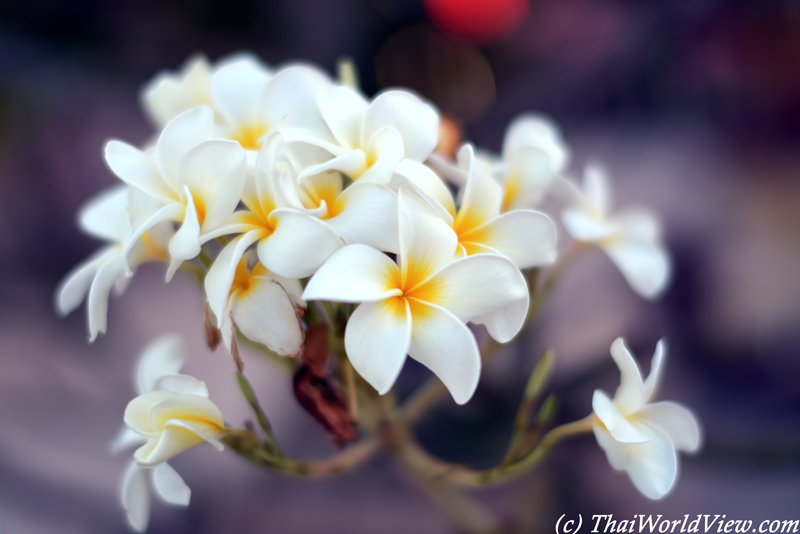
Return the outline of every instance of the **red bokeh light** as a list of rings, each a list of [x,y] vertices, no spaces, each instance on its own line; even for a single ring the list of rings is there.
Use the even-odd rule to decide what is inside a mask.
[[[425,0],[424,4],[428,16],[441,31],[455,38],[474,44],[491,44],[502,40],[512,34],[527,17],[529,9],[528,0]]]

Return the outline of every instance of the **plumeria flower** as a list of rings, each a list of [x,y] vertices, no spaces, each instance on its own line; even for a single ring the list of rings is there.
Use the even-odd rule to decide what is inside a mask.
[[[245,150],[237,143],[229,140],[211,139],[215,116],[209,107],[201,105],[176,117],[163,130],[154,149],[146,152],[117,140],[108,141],[105,148],[105,159],[112,171],[126,183],[157,201],[156,207],[132,222],[132,231],[125,241],[126,253],[140,237],[154,226],[165,221],[173,221],[182,224],[170,241],[168,247],[171,260],[167,275],[169,281],[181,263],[197,256],[203,243],[209,239],[208,234],[226,221],[236,208],[241,198],[245,183],[247,164]]]
[[[168,504],[179,506],[188,506],[192,492],[179,474],[165,462],[151,469],[140,467],[133,458],[125,469],[120,491],[121,502],[129,523],[138,532],[144,532],[148,526],[150,507],[150,486],[158,497]],[[164,335],[150,343],[139,357],[134,375],[134,385],[137,392],[142,394],[156,390],[174,388],[178,384],[194,381],[198,391],[202,394],[208,394],[204,384],[179,373],[186,359],[186,348],[183,341],[178,335]],[[115,453],[133,446],[140,446],[146,443],[148,439],[127,427],[123,427],[111,445],[111,451]]]
[[[304,299],[361,303],[349,319],[345,333],[345,348],[349,359],[360,375],[383,395],[390,389],[400,372],[407,354],[432,370],[443,382],[457,403],[462,404],[469,400],[477,387],[481,365],[480,355],[474,336],[465,323],[520,299],[528,291],[524,279],[514,264],[504,256],[481,254],[453,260],[459,241],[454,231],[421,200],[401,190],[398,195],[399,263],[373,248],[363,245],[350,245],[336,252],[310,280],[303,295]],[[527,310],[523,310],[522,317],[512,318],[501,341],[506,341],[519,330]]]
[[[686,408],[674,402],[653,402],[663,371],[666,348],[664,339],[658,342],[652,361],[650,375],[644,380],[637,364],[622,338],[617,338],[611,346],[611,354],[621,372],[621,382],[612,400],[602,390],[595,390],[592,403],[595,417],[593,428],[599,445],[603,448],[612,467],[626,471],[633,483],[640,492],[650,499],[661,499],[672,489],[676,481],[678,469],[677,450],[692,453],[699,449],[701,442],[700,428],[694,415]]]
[[[576,241],[599,245],[620,270],[632,288],[643,297],[650,299],[658,297],[667,287],[671,273],[670,257],[662,241],[660,224],[656,215],[644,209],[628,209],[615,214],[610,213],[611,205],[611,189],[606,173],[599,167],[590,165],[585,169],[583,188],[579,190],[566,180],[562,180],[563,189],[571,200],[571,206],[562,211],[562,221],[567,231]]]
[[[173,119],[182,113],[203,104],[211,106],[211,88],[212,68],[205,56],[196,54],[188,59],[179,72],[162,71],[146,84],[141,93],[141,101],[143,109],[150,120],[160,129],[164,127]]]
[[[116,288],[118,294],[125,290],[128,280],[123,264],[127,262],[132,272],[140,264],[150,261],[164,261],[168,259],[167,244],[174,234],[171,223],[156,224],[137,238],[125,251],[123,245],[127,224],[126,214],[128,210],[135,210],[135,206],[130,205],[131,196],[136,197],[137,193],[124,186],[117,186],[101,193],[85,205],[78,214],[78,225],[84,232],[109,243],[65,275],[56,292],[56,308],[60,314],[65,315],[77,308],[88,294],[87,315],[90,341],[94,341],[98,334],[106,332],[108,301],[111,291]]]
[[[425,172],[422,163],[431,153],[437,144],[439,117],[435,109],[409,92],[394,90],[381,93],[370,104],[357,90],[337,85],[320,94],[318,98],[318,110],[308,109],[287,116],[281,128],[288,141],[292,143],[290,153],[303,169],[300,179],[330,170],[340,171],[354,181],[371,182],[388,185],[395,172],[414,175],[419,172]]]
[[[210,307],[218,319],[218,325],[227,348],[234,354],[236,327],[250,340],[263,344],[280,356],[296,356],[303,346],[304,336],[300,320],[306,309],[306,304],[302,299],[302,287],[299,280],[281,277],[269,271],[251,254],[244,254],[236,264],[232,260],[238,253],[236,247],[226,247],[206,275],[205,285]]]
[[[334,252],[345,244],[342,238],[325,222],[304,210],[297,209],[293,203],[286,198],[286,191],[295,187],[287,174],[279,174],[278,153],[282,145],[281,135],[277,132],[271,135],[258,154],[252,179],[248,179],[244,192],[241,198],[247,209],[233,212],[216,231],[209,234],[208,238],[234,233],[240,234],[225,247],[212,268],[227,273],[218,280],[226,280],[221,284],[206,285],[209,302],[220,323],[224,318],[221,314],[223,305],[228,296],[233,274],[247,248],[256,243],[259,261],[269,270],[283,277],[297,279],[309,276]]]
[[[486,151],[475,151],[475,159],[497,182],[503,190],[501,210],[505,212],[511,210],[531,208],[538,206],[556,177],[564,171],[569,161],[569,149],[555,124],[542,116],[533,114],[523,114],[512,121],[506,131],[500,158]],[[438,154],[433,154],[429,161],[436,170],[455,185],[464,186],[467,180],[466,170],[457,165],[454,165]]]

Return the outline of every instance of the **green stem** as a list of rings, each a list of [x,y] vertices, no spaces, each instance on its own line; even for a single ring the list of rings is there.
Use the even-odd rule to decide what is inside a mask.
[[[237,372],[237,380],[241,390],[245,398],[250,405],[256,415],[259,425],[264,433],[266,438],[264,445],[271,453],[278,455],[282,455],[282,451],[272,430],[271,425],[266,414],[263,410],[251,385],[244,375],[240,372]]]

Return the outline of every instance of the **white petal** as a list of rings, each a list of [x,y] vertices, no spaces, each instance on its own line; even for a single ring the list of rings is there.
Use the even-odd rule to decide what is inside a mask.
[[[136,446],[140,446],[147,441],[147,439],[126,426],[122,426],[118,432],[109,444],[109,452],[114,455],[117,454],[123,450]]]
[[[620,370],[621,375],[620,384],[614,396],[614,405],[626,416],[639,410],[645,404],[645,396],[642,378],[640,370],[632,354],[621,337],[612,342],[610,352],[612,357]]]
[[[209,396],[208,388],[204,382],[194,377],[187,375],[174,374],[161,376],[157,379],[152,390],[173,392],[182,394],[197,395],[208,398]]]
[[[466,322],[477,316],[481,316],[524,298],[528,293],[527,283],[518,268],[508,259],[499,255],[481,254],[458,259],[446,265],[410,295],[426,300],[455,314],[461,321]]]
[[[366,144],[365,153],[369,167],[359,176],[351,176],[351,178],[387,185],[390,181],[397,166],[403,159],[403,140],[399,132],[393,126],[386,126],[371,136]]]
[[[555,261],[557,255],[556,242],[557,237],[555,224],[548,216],[541,212],[532,210],[517,210],[502,214],[484,225],[467,234],[461,236],[461,242],[470,243],[474,242],[489,247],[510,259],[521,269],[537,266],[549,265]]]
[[[569,150],[564,142],[556,125],[551,121],[540,115],[530,114],[525,114],[513,119],[506,132],[503,143],[503,159],[509,162],[520,149],[528,147],[534,147],[547,154],[551,173],[559,173],[565,168],[569,158]]]
[[[210,101],[210,85],[211,69],[207,59],[202,56],[193,56],[188,59],[178,74],[166,71],[158,73],[144,88],[141,95],[142,103],[146,113],[154,124],[163,128],[170,120],[181,113],[198,105]]]
[[[562,211],[561,216],[562,222],[566,230],[575,240],[585,242],[595,242],[608,237],[614,233],[615,229],[614,225],[604,220],[599,220],[589,216],[586,212],[571,208]]]
[[[282,119],[290,112],[305,107],[316,107],[318,95],[329,88],[332,84],[325,74],[318,69],[307,66],[293,66],[280,71],[269,81],[266,87],[264,97],[264,108],[270,128],[276,128]]]
[[[259,105],[266,86],[270,78],[270,72],[257,60],[251,56],[245,56],[230,60],[216,69],[211,79],[211,93],[214,106],[222,115],[229,125],[236,126],[249,124],[258,118]]]
[[[582,193],[584,206],[601,217],[605,216],[610,211],[612,194],[611,185],[606,172],[603,168],[597,165],[590,164],[586,166],[584,173],[584,180]]]
[[[301,168],[322,163],[332,155],[338,156],[347,152],[352,149],[341,146],[330,130],[319,109],[315,107],[306,107],[293,110],[281,120],[278,127],[290,148],[290,152]],[[309,147],[321,150],[313,150],[308,154],[298,150],[301,146],[305,149]]]
[[[124,473],[121,490],[121,501],[129,523],[132,528],[138,532],[144,532],[147,528],[150,512],[150,496],[144,469],[138,466],[135,462],[131,462],[127,467]]]
[[[657,429],[652,428],[653,438],[645,443],[624,445],[629,457],[627,470],[629,477],[639,491],[649,499],[660,499],[667,495],[674,485],[677,477],[677,457],[675,449],[667,435]]]
[[[204,210],[203,231],[208,232],[223,223],[235,210],[242,196],[246,176],[247,160],[245,150],[236,142],[224,140],[208,140],[195,146],[184,154],[178,165],[177,182],[180,187],[188,186],[195,203],[202,203]]]
[[[169,420],[160,438],[155,442],[154,446],[149,446],[149,443],[137,450],[134,455],[140,466],[147,467],[155,466],[171,458],[204,442],[209,442],[221,451],[225,446],[213,436],[218,433],[218,429],[209,425],[189,420]]]
[[[104,190],[82,206],[78,214],[78,224],[81,229],[92,236],[109,241],[120,243],[124,240],[125,229],[127,225],[128,187],[121,185]]]
[[[140,435],[150,438],[159,436],[160,429],[154,428],[150,415],[153,406],[159,402],[173,398],[177,395],[171,392],[159,391],[153,391],[140,395],[131,400],[126,407],[123,419],[125,424]]]
[[[435,109],[409,92],[393,90],[383,93],[373,100],[365,113],[361,133],[361,145],[366,146],[369,139],[384,126],[393,126],[402,136],[406,158],[421,162],[425,160],[433,151],[438,141],[439,116]]]
[[[402,368],[409,346],[412,328],[410,314],[405,300],[400,298],[390,298],[376,302],[364,302],[358,306],[348,321],[345,333],[345,345],[347,356],[357,372],[381,394],[387,393],[395,382]]]
[[[615,440],[604,426],[594,423],[593,428],[594,433],[599,445],[605,452],[608,460],[612,467],[617,470],[626,470],[629,460],[627,452],[626,445]]]
[[[283,286],[275,280],[266,277],[256,276],[251,278],[248,290],[235,292],[232,296],[230,305],[232,317],[242,334],[253,341],[260,343],[282,356],[296,356],[302,347],[304,339],[302,328],[293,303]]]
[[[191,496],[191,491],[182,478],[173,468],[166,463],[163,463],[152,469],[152,479],[156,494],[167,503],[179,506],[188,506]]]
[[[629,208],[618,213],[614,218],[619,228],[620,235],[633,239],[648,242],[655,242],[661,240],[661,227],[659,219],[657,215],[649,210]]]
[[[333,170],[341,172],[350,177],[358,177],[363,175],[366,168],[366,155],[360,150],[352,150],[337,156],[317,165],[313,165],[305,168],[298,176],[299,181],[325,172]]]
[[[467,181],[462,202],[454,223],[454,228],[472,229],[488,222],[499,215],[501,207],[503,194],[502,189],[474,157],[472,145],[466,144],[459,151],[458,155],[459,165],[468,169]]]
[[[166,276],[166,281],[169,282],[172,278],[177,270],[184,261],[189,260],[197,256],[201,252],[200,233],[201,229],[194,201],[188,187],[184,185],[185,193],[188,197],[183,224],[170,241],[168,249],[170,254],[170,264]]]
[[[623,415],[603,391],[599,390],[595,390],[593,395],[592,406],[594,412],[603,423],[615,440],[621,443],[643,443],[652,439],[652,433],[648,428],[641,425],[635,426]]]
[[[105,161],[114,174],[127,184],[151,196],[167,200],[175,199],[175,193],[163,179],[153,157],[126,143],[112,139],[105,146],[104,153]]]
[[[428,205],[413,195],[407,195],[401,189],[398,193],[398,221],[400,251],[399,255],[403,285],[409,290],[437,272],[453,258],[458,242],[458,238],[450,226],[432,211]],[[408,285],[410,279],[412,285]]]
[[[138,359],[135,375],[135,387],[139,394],[145,393],[153,390],[156,382],[162,376],[178,374],[187,359],[186,345],[182,337],[177,334],[167,334],[153,341],[144,348]]]
[[[503,186],[504,192],[503,205],[506,210],[512,209],[531,208],[538,204],[553,181],[552,162],[547,154],[537,147],[522,147],[506,162],[507,168],[504,174]]]
[[[435,172],[448,182],[458,188],[462,188],[466,183],[467,175],[466,171],[458,167],[456,163],[434,151],[426,160],[426,164],[432,168]]]
[[[94,341],[99,333],[105,333],[107,325],[108,298],[116,280],[124,275],[124,269],[122,265],[122,259],[118,256],[109,259],[98,271],[93,281],[89,291],[87,308],[90,338],[90,341]]]
[[[451,225],[456,212],[452,195],[445,183],[427,166],[409,159],[403,159],[396,167],[389,187],[395,191],[402,187],[412,190],[429,204],[439,216]]]
[[[75,267],[62,279],[56,292],[56,308],[59,314],[66,315],[70,313],[80,305],[89,290],[94,279],[101,267],[114,257],[120,256],[121,252],[118,246],[111,246],[99,250],[82,263]]]
[[[161,207],[155,212],[149,215],[144,215],[136,224],[128,234],[125,239],[123,249],[123,265],[128,275],[132,274],[132,269],[135,263],[130,260],[135,255],[131,253],[138,244],[141,237],[146,233],[160,225],[169,221],[180,221],[180,218],[184,216],[185,210],[183,205],[178,202],[173,202],[165,206]],[[171,227],[171,223],[166,226]]]
[[[223,320],[227,313],[227,306],[231,291],[231,287],[235,276],[236,270],[246,249],[260,238],[263,232],[259,230],[254,230],[235,238],[223,248],[209,270],[205,278],[204,285],[208,303],[218,322],[217,326],[221,329]]]
[[[290,208],[282,208],[273,211],[270,215],[270,222],[276,230],[269,237],[260,241],[258,245],[258,257],[262,264],[268,269],[282,276],[298,279],[310,276],[337,250],[345,245],[342,238],[325,222],[301,211]]]
[[[331,227],[338,232],[347,244],[365,244],[380,250],[395,253],[399,252],[397,209],[397,196],[387,187],[371,183],[355,183],[346,189],[339,197],[336,202],[336,210],[340,213],[328,221]]]
[[[523,326],[528,312],[530,298],[528,293],[523,297],[484,315],[472,317],[471,322],[478,324],[483,324],[492,338],[499,342],[504,343],[510,341],[519,333]]]
[[[323,93],[318,98],[319,109],[327,124],[336,139],[344,148],[351,149],[360,148],[360,135],[362,120],[369,105],[360,93],[347,87],[334,87]]]
[[[700,427],[694,414],[684,406],[668,401],[649,404],[635,414],[636,419],[650,426],[654,426],[665,432],[677,449],[688,452],[696,452],[699,448],[702,441]]]
[[[156,147],[155,155],[158,167],[164,179],[174,191],[180,191],[176,180],[179,161],[188,150],[203,141],[211,138],[214,121],[214,113],[208,106],[200,105],[179,115],[169,122],[160,135]]]
[[[333,254],[309,281],[302,296],[307,300],[324,300],[346,302],[378,301],[402,293],[397,287],[395,279],[399,270],[395,262],[386,255],[371,247],[359,244],[354,244],[345,247]]]
[[[671,277],[671,263],[669,254],[661,245],[641,241],[637,241],[619,238],[601,246],[622,273],[629,284],[638,294],[647,299],[654,299],[660,296],[667,287]]]
[[[413,324],[411,342],[408,352],[410,356],[430,369],[445,385],[457,404],[465,404],[475,392],[480,377],[481,361],[477,343],[472,333],[460,319],[445,309],[417,301],[411,308]]]
[[[650,372],[643,385],[645,394],[645,402],[650,402],[655,396],[658,391],[666,359],[666,339],[662,338],[657,343],[651,363]]]

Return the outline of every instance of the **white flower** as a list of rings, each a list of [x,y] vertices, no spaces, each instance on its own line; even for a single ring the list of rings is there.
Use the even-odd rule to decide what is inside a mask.
[[[596,244],[601,247],[621,271],[632,288],[643,297],[650,299],[658,297],[667,287],[671,273],[670,257],[662,242],[660,224],[656,215],[649,211],[641,209],[628,209],[615,214],[610,213],[611,196],[610,185],[605,172],[596,166],[586,166],[583,188],[580,192],[570,182],[563,180],[564,189],[571,198],[571,206],[562,211],[562,221],[569,234],[577,241]]]
[[[129,523],[137,531],[142,532],[147,529],[150,507],[150,485],[164,502],[178,506],[188,506],[192,492],[177,472],[165,462],[153,468],[141,468],[133,458],[125,469],[120,489],[120,498]],[[186,359],[186,348],[182,339],[174,334],[160,337],[149,344],[139,357],[134,375],[134,384],[136,391],[140,394],[164,388],[175,388],[176,384],[193,381],[197,392],[208,394],[204,384],[190,377],[178,374]],[[147,438],[124,426],[111,444],[111,451],[115,453],[132,446],[139,446],[147,443]],[[150,484],[146,481],[150,477]]]
[[[308,109],[288,115],[281,128],[291,146],[290,153],[303,169],[299,178],[316,175],[328,170],[339,170],[354,181],[371,182],[387,185],[399,167],[413,173],[432,152],[438,141],[439,116],[435,109],[409,92],[394,90],[381,93],[370,104],[359,92],[347,87],[338,86],[321,93],[318,98],[318,110]],[[322,155],[316,147],[323,149]]]
[[[638,490],[650,499],[659,499],[665,496],[675,484],[678,468],[677,450],[688,452],[698,451],[701,441],[700,428],[693,414],[682,405],[672,402],[651,402],[656,393],[663,370],[666,347],[663,339],[658,342],[652,362],[650,374],[644,382],[638,366],[622,338],[617,338],[611,346],[611,354],[621,372],[621,382],[612,401],[602,390],[595,390],[592,403],[596,419],[593,423],[594,432],[599,444],[604,450],[611,465],[618,470],[625,470]]]
[[[555,177],[564,171],[569,161],[569,150],[556,125],[544,117],[533,114],[524,114],[511,121],[504,138],[501,158],[485,151],[475,151],[475,159],[498,183],[503,191],[501,208],[502,212],[536,207],[551,186]],[[429,161],[434,168],[448,180],[459,186],[465,186],[467,177],[465,169],[454,165],[439,155],[434,154]]]
[[[202,104],[211,106],[211,67],[206,57],[201,55],[197,55],[189,58],[178,73],[167,71],[160,72],[150,81],[144,87],[141,94],[142,107],[152,122],[161,129],[174,118],[180,114]]]
[[[475,338],[465,323],[520,299],[528,293],[524,278],[510,260],[499,255],[482,254],[454,260],[458,239],[450,227],[424,203],[400,190],[398,197],[399,265],[376,249],[363,245],[350,245],[336,252],[309,281],[303,296],[307,300],[325,300],[361,303],[349,319],[345,333],[345,346],[348,357],[360,375],[383,395],[390,389],[400,372],[407,354],[430,368],[444,383],[457,403],[463,404],[471,398],[479,381],[481,362]],[[522,317],[509,318],[502,341],[506,341],[520,329],[526,310],[522,310]]]
[[[129,209],[135,211],[136,207],[130,205],[131,196],[136,203],[137,193],[124,186],[118,186],[102,192],[86,204],[79,213],[78,222],[81,229],[90,235],[109,242],[106,246],[99,250],[65,276],[56,292],[56,308],[60,314],[65,315],[76,309],[88,294],[87,317],[90,341],[94,341],[98,334],[106,332],[108,300],[111,291],[115,288],[119,294],[124,290],[129,279],[126,275],[124,265],[126,260],[131,270],[144,262],[158,260],[165,261],[168,257],[167,244],[174,233],[171,223],[156,224],[138,237],[125,252],[123,244],[127,223],[126,214]]]
[[[296,356],[303,346],[304,336],[300,317],[305,311],[306,305],[302,298],[302,287],[299,280],[281,277],[269,271],[250,254],[241,255],[237,264],[232,261],[239,253],[236,247],[226,247],[209,270],[205,280],[205,285],[210,307],[218,319],[218,324],[227,348],[232,352],[236,326],[248,338],[264,345],[281,356]]]
[[[114,140],[107,142],[105,149],[105,159],[112,171],[127,184],[150,196],[157,203],[152,209],[131,222],[132,231],[125,241],[126,253],[138,238],[158,223],[170,220],[182,224],[170,241],[168,247],[171,259],[167,275],[169,281],[182,262],[195,257],[200,251],[201,245],[208,239],[207,234],[221,225],[233,213],[241,198],[245,182],[247,165],[245,150],[237,143],[227,140],[211,139],[214,117],[212,110],[206,106],[201,105],[178,116],[165,127],[153,151],[145,152],[123,142]]]

